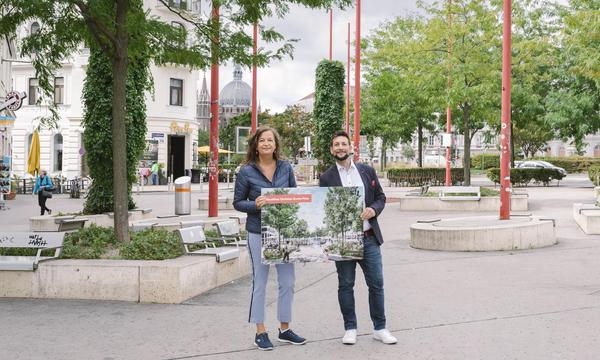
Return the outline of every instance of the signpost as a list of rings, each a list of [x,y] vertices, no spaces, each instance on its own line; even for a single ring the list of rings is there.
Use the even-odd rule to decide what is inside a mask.
[[[22,106],[23,98],[24,100],[27,96],[25,92],[20,92],[12,91],[8,93],[7,92],[6,99],[1,105],[0,103],[0,111],[7,109],[13,111],[19,110]]]

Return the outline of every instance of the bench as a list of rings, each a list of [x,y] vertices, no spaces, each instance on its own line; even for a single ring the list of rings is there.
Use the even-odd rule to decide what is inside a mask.
[[[426,185],[422,186],[417,189],[410,191],[405,195],[407,196],[423,196],[427,193],[429,189],[429,185]]]
[[[444,187],[440,189],[439,195],[439,199],[445,201],[480,200],[481,198],[481,192],[479,186],[453,186],[449,187]]]
[[[206,238],[202,225],[193,227],[182,228],[177,230],[183,245],[184,250],[187,255],[210,255],[215,256],[216,261],[220,263],[238,258],[240,253],[239,248],[225,247],[217,247],[214,241],[219,239]],[[202,247],[197,250],[190,250],[190,245]]]
[[[242,239],[240,231],[240,223],[236,220],[232,219],[218,222],[215,224],[220,238],[224,241],[226,245],[233,244],[237,246],[241,245],[243,246],[247,246],[247,241]]]
[[[73,231],[83,229],[86,221],[89,219],[85,218],[78,218],[72,217],[74,218],[60,218],[55,220],[55,224],[59,224],[57,232]]]
[[[53,232],[38,232],[34,233],[22,232],[16,232],[12,233],[4,232],[0,234],[0,248],[22,248],[37,249],[37,254],[34,256],[0,256],[0,270],[21,271],[34,271],[38,266],[38,262],[56,259],[59,257],[62,249],[65,233]],[[41,256],[42,250],[55,249],[54,256]]]

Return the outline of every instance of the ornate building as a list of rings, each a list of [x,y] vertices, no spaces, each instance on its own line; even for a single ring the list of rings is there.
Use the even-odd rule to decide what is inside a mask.
[[[204,76],[201,90],[198,94],[197,99],[196,120],[200,130],[208,131],[210,127],[210,120],[211,116],[210,111],[210,95],[207,88],[206,76]]]

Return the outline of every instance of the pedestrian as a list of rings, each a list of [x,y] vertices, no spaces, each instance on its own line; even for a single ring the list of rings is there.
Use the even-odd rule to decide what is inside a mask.
[[[36,181],[33,192],[38,195],[38,202],[41,211],[41,215],[45,215],[46,210],[50,216],[51,210],[46,207],[46,202],[48,198],[52,197],[52,191],[54,188],[52,181],[45,170],[41,170],[37,176]]]
[[[374,328],[373,338],[386,344],[394,344],[398,341],[386,328],[386,320],[384,306],[384,297],[382,259],[380,250],[383,240],[377,218],[384,209],[386,198],[374,169],[367,165],[353,162],[350,156],[350,139],[346,131],[338,131],[332,137],[330,151],[335,160],[336,164],[332,166],[321,175],[319,183],[321,187],[338,186],[350,187],[357,186],[364,188],[365,208],[361,214],[364,234],[363,240],[364,252],[362,260],[335,261],[338,277],[338,300],[344,323],[345,333],[342,339],[343,344],[354,345],[357,340],[357,319],[355,311],[354,288],[357,262],[364,274],[369,294],[369,305],[370,315]]]
[[[158,185],[159,181],[159,165],[157,161],[155,162],[154,162],[151,168],[152,185]]]
[[[236,178],[233,205],[236,210],[247,213],[246,228],[248,232],[248,247],[252,265],[252,287],[248,322],[256,325],[255,345],[261,350],[273,350],[273,345],[269,338],[265,325],[265,295],[270,265],[261,263],[261,249],[262,245],[261,228],[261,209],[266,203],[266,198],[261,195],[261,188],[285,188],[296,187],[296,182],[291,164],[281,157],[281,143],[278,133],[272,128],[262,125],[249,139],[245,163],[240,170]],[[277,316],[280,323],[278,335],[278,341],[299,345],[305,344],[306,340],[292,331],[289,326],[291,322],[295,280],[295,273],[294,264],[290,263],[276,264],[278,279],[278,290]]]

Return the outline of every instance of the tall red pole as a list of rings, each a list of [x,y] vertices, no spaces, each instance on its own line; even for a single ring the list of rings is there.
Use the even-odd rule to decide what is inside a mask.
[[[350,50],[351,46],[350,41],[350,23],[348,23],[347,42],[347,76],[346,99],[346,109],[345,128],[346,134],[350,132],[349,128],[350,114],[350,65],[351,67],[350,58]]]
[[[251,127],[251,133],[255,133],[257,128],[257,68],[256,61],[257,51],[257,47],[258,29],[257,22],[254,22],[253,31],[253,54],[254,58],[252,68],[252,104]]]
[[[361,0],[357,0],[356,7],[356,33],[355,56],[355,76],[354,107],[354,161],[358,162],[359,158],[360,126],[360,65],[360,24],[361,16],[360,12]]]
[[[330,30],[329,47],[329,60],[332,61],[332,41],[333,37],[332,24],[333,20],[332,13],[332,9],[330,9],[329,12],[329,20],[330,24],[329,25]]]
[[[500,211],[500,220],[506,220],[510,219],[510,195],[511,191],[510,172],[510,161],[511,149],[510,145],[511,113],[511,20],[511,0],[504,0],[504,17],[503,40],[502,89],[501,127],[501,143],[500,192],[500,198],[501,202]]]
[[[448,43],[448,73],[447,86],[449,93],[452,85],[451,77],[452,63],[451,64],[452,42],[451,33],[452,19],[451,0],[448,0],[448,24],[449,28]],[[446,165],[445,182],[445,186],[452,186],[451,173],[451,151],[452,139],[450,144],[446,144]],[[450,100],[448,100],[446,118],[447,120],[446,125],[447,137],[451,139],[452,133],[451,110]]]
[[[218,1],[213,0],[212,7],[212,18],[215,25],[215,37],[211,45],[211,106],[210,146],[209,161],[209,204],[208,217],[218,217],[218,157],[219,117],[219,106],[218,102],[219,86],[219,64],[218,45],[219,39],[218,35],[219,23],[219,8]]]

